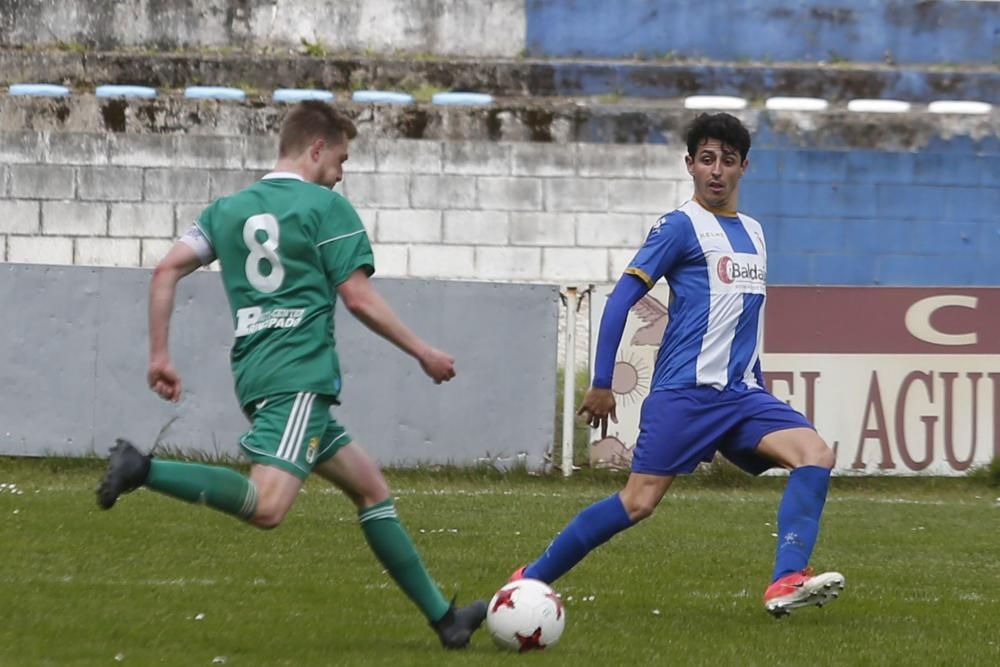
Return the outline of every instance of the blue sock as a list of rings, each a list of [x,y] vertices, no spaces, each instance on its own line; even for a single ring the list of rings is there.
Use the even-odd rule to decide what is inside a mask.
[[[525,568],[524,574],[526,578],[538,579],[547,583],[552,583],[572,568],[592,550],[605,542],[617,533],[631,526],[632,522],[617,492],[606,499],[596,502],[579,513],[555,538],[543,554]]]
[[[802,570],[807,566],[818,536],[819,522],[825,502],[830,478],[830,469],[816,466],[804,466],[795,469],[790,474],[778,511],[777,520],[778,536],[774,570],[772,574],[772,582],[785,575]]]

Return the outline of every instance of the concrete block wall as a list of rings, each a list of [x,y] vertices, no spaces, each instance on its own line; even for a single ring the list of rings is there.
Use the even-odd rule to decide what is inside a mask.
[[[344,0],[330,4],[307,0],[258,1],[202,0],[166,3],[161,0],[0,0],[0,44],[35,45],[59,42],[108,49],[152,46],[158,49],[260,47],[301,50],[303,41],[320,50],[365,52],[390,55],[402,52],[479,57],[578,56],[589,58],[706,58],[716,60],[899,62],[995,65],[998,58],[997,24],[1000,19],[1000,5],[994,0],[891,0],[808,0],[800,4],[774,0],[632,0],[620,3],[603,0],[423,0],[420,4],[404,0]]]
[[[680,171],[675,171],[673,180],[651,180],[658,163],[653,146],[618,147],[575,144],[551,144],[423,141],[393,139],[359,143],[351,148],[351,156],[361,153],[361,165],[350,158],[342,190],[360,212],[372,232],[379,272],[385,275],[439,278],[557,282],[605,282],[614,278],[625,267],[612,265],[611,249],[637,248],[648,227],[663,211],[678,205]],[[630,164],[628,169],[594,169],[595,154],[600,150]],[[681,149],[659,146],[658,151],[670,151],[681,161]]]
[[[546,282],[606,282],[624,267],[611,265],[612,249],[635,248],[656,216],[679,203],[683,184],[673,180],[646,180],[663,170],[653,152],[672,150],[664,147],[609,147],[617,163],[632,162],[627,179],[599,172],[590,146],[437,142],[399,139],[367,141],[362,138],[352,144],[344,182],[338,187],[358,209],[374,243],[380,276]],[[273,159],[272,138],[45,133],[24,131],[1,133],[0,237],[6,262],[152,267],[210,200],[247,185],[267,171]]]
[[[692,193],[680,146],[462,142],[362,138],[352,144],[341,189],[359,211],[375,245],[380,276],[587,284],[615,281],[658,216],[682,203]],[[1000,153],[937,149],[908,152],[800,148],[766,144],[753,150],[740,208],[761,220],[768,236],[772,284],[996,285],[995,256],[1000,247]],[[274,146],[271,137],[21,132],[0,132],[0,257],[9,262],[147,267],[154,265],[210,200],[249,184],[271,167]]]

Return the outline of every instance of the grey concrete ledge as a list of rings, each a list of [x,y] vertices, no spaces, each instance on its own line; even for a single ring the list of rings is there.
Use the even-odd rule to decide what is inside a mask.
[[[837,102],[854,98],[894,98],[922,104],[939,99],[975,100],[1000,104],[1000,70],[995,67],[930,67],[804,63],[775,64],[507,59],[503,60],[463,59],[434,60],[256,55],[182,54],[8,50],[0,50],[0,85],[23,82],[61,83],[83,91],[105,84],[138,84],[163,89],[179,89],[193,84],[238,86],[252,92],[287,87],[316,87],[342,93],[361,88],[410,90],[458,90],[488,93],[500,97],[603,96],[655,99],[678,98],[701,94],[737,95],[751,99],[773,96],[817,97]]]
[[[680,143],[682,130],[697,112],[684,109],[680,103],[589,105],[570,100],[501,100],[490,107],[453,107],[424,104],[404,105],[367,105],[339,101],[335,104],[355,119],[365,136],[449,141],[521,141],[526,142],[647,144]],[[0,94],[0,132],[38,131],[101,134],[138,134],[161,135],[184,134],[228,136],[275,135],[286,107],[254,95],[242,102],[192,101],[175,94],[151,100],[106,99],[83,93],[63,98],[12,97]],[[902,114],[849,113],[841,104],[823,112],[795,112],[769,111],[756,104],[736,113],[755,131],[755,146],[855,147],[888,150],[916,150],[932,144],[960,140],[972,144],[973,151],[994,153],[1000,151],[1000,111],[978,116],[955,116],[927,113],[925,108]]]

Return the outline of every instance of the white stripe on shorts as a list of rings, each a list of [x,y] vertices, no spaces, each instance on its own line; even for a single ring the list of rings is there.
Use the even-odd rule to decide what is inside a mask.
[[[278,448],[275,454],[276,458],[286,459],[293,446],[292,441],[295,436],[298,429],[303,400],[306,394],[300,392],[296,396]]]
[[[288,460],[292,462],[297,461],[308,425],[312,405],[316,396],[316,393],[305,393],[306,398],[301,411],[302,415],[298,429],[293,441],[294,444],[291,455]]]

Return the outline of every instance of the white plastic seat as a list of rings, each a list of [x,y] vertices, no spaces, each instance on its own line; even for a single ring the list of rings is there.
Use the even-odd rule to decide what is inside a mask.
[[[911,106],[909,102],[899,100],[885,99],[862,99],[853,99],[849,101],[847,107],[849,111],[867,113],[905,113],[910,111]]]
[[[697,95],[685,98],[684,106],[688,109],[734,110],[741,110],[747,107],[747,101],[740,97],[716,95]]]
[[[432,95],[432,103],[439,105],[460,105],[465,106],[488,105],[493,103],[494,99],[491,95],[482,93],[466,92],[443,92]]]
[[[352,98],[353,102],[366,103],[399,104],[409,104],[413,103],[414,99],[412,95],[405,93],[393,91],[371,90],[360,90],[353,93]]]
[[[928,111],[932,113],[943,114],[989,114],[992,110],[992,105],[988,103],[979,101],[941,100],[931,102],[928,106]]]
[[[785,97],[778,96],[768,98],[765,103],[765,107],[769,110],[802,111],[823,111],[827,109],[829,105],[827,100],[819,98],[803,97]]]
[[[185,89],[185,97],[192,99],[209,99],[239,101],[245,99],[246,93],[242,90],[230,87],[204,86],[191,86]]]
[[[70,95],[70,90],[65,86],[55,84],[33,83],[25,83],[23,84],[12,84],[9,88],[8,93],[12,96],[62,97]]]
[[[275,102],[292,103],[307,100],[317,100],[329,102],[335,100],[335,95],[329,91],[317,89],[276,89],[272,95],[272,100]]]
[[[113,84],[98,86],[95,90],[96,97],[109,98],[121,97],[132,98],[156,98],[158,94],[154,88],[144,86],[132,85],[122,85]]]

